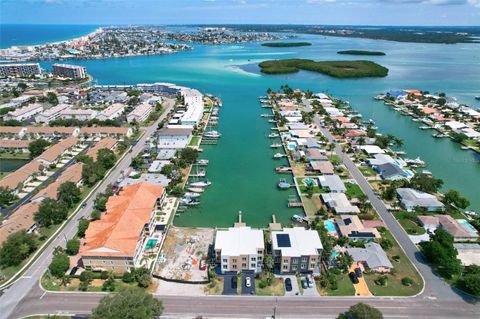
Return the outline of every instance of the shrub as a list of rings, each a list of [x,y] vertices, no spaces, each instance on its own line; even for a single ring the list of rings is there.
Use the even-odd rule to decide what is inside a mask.
[[[413,283],[413,279],[412,279],[408,277],[403,277],[401,281],[404,286],[411,286]]]
[[[71,256],[75,255],[78,253],[80,246],[80,241],[77,239],[72,239],[68,241],[66,245],[66,253]]]
[[[51,264],[49,266],[49,270],[52,275],[58,278],[61,278],[65,273],[68,269],[70,264],[69,257],[64,253],[59,253],[53,257]]]

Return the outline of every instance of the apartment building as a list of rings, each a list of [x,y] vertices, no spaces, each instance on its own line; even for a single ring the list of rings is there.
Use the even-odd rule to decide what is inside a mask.
[[[252,229],[249,227],[233,227],[226,230],[216,230],[215,247],[216,260],[220,267],[222,273],[228,272],[247,271],[253,271],[256,273],[261,273],[263,268],[263,260],[265,249],[263,234],[263,231],[258,229]]]
[[[120,139],[124,137],[129,137],[133,134],[133,130],[129,127],[82,127],[79,131],[81,137],[89,136],[98,137],[114,137]]]
[[[148,104],[140,104],[131,112],[127,115],[127,122],[130,123],[134,121],[134,120],[138,123],[144,122],[146,120],[153,110],[152,106]]]
[[[87,72],[85,67],[81,66],[66,64],[53,64],[52,67],[52,71],[53,75],[58,76],[63,78],[82,79],[87,77]]]
[[[13,77],[27,77],[39,74],[41,73],[41,71],[39,63],[23,63],[21,64],[0,64],[0,78]]]
[[[71,105],[65,104],[59,104],[55,106],[45,110],[37,115],[36,114],[35,121],[38,123],[44,123],[48,124],[49,122],[54,120],[60,117],[61,112],[71,107]]]
[[[106,213],[102,214],[101,219],[90,223],[80,247],[79,254],[81,265],[87,269],[112,271],[116,273],[121,273],[139,266],[143,249],[149,236],[154,232],[156,220],[155,212],[163,203],[166,194],[162,186],[142,182],[134,185],[124,187],[120,194],[109,197],[106,207]]]
[[[58,161],[64,154],[73,149],[73,148],[79,141],[79,139],[75,137],[69,137],[52,146],[47,149],[40,155],[35,159],[45,165],[51,165],[57,163]]]
[[[286,228],[281,231],[274,231],[271,233],[272,251],[276,265],[280,273],[313,272],[317,271],[318,266],[323,248],[318,232],[314,230],[307,230],[302,227],[296,227],[292,228]]]
[[[27,119],[43,111],[43,105],[36,103],[35,103],[24,107],[16,109],[7,113],[6,118],[11,120],[22,121]]]
[[[74,119],[82,121],[87,121],[92,119],[95,118],[98,112],[94,110],[86,109],[78,109],[69,108],[62,110],[59,115],[60,118],[67,119]]]
[[[103,121],[108,120],[112,120],[118,118],[123,112],[125,108],[125,105],[120,103],[115,103],[98,113],[97,118],[98,119]]]

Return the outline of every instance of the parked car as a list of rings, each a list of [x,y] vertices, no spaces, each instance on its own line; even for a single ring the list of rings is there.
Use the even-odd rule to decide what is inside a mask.
[[[285,288],[287,292],[292,291],[292,285],[291,280],[290,278],[286,278],[285,281]]]
[[[360,278],[363,275],[361,269],[358,267],[354,269],[355,273],[356,276]]]
[[[246,277],[245,282],[245,286],[248,288],[252,287],[251,286],[251,279],[250,277]]]
[[[308,287],[308,286],[305,280],[303,279],[302,278],[301,283],[303,289],[307,289]]]
[[[358,278],[355,273],[356,272],[350,272],[349,275],[351,281],[355,284],[356,284],[360,281],[358,281]]]
[[[87,207],[87,202],[83,202],[81,206],[82,209],[86,207]]]
[[[206,261],[205,259],[201,259],[200,263],[199,264],[199,269],[202,271],[206,270]]]
[[[234,275],[231,279],[231,285],[233,289],[236,289],[237,287],[237,277],[235,276]]]

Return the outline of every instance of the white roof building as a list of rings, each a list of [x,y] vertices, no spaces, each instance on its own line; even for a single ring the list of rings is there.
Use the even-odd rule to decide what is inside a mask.
[[[145,104],[141,104],[138,106],[131,112],[127,115],[127,120],[129,123],[135,120],[139,123],[145,121],[153,110],[153,107],[149,104],[143,103]]]
[[[13,111],[8,112],[6,118],[9,119],[20,121],[24,120],[33,116],[43,111],[43,107],[41,104],[35,103],[30,105],[29,105],[22,108],[16,109]]]
[[[307,230],[302,227],[295,227],[291,228],[286,228],[281,231],[274,231],[271,233],[272,245],[272,250],[281,251],[282,257],[290,257],[313,256],[319,255],[323,249],[323,246],[317,231],[313,230]]]
[[[121,103],[115,103],[103,110],[97,115],[97,119],[104,121],[107,120],[112,120],[119,117],[125,109],[125,105]]]
[[[70,107],[71,107],[71,105],[65,104],[59,104],[46,110],[42,112],[35,117],[35,121],[38,123],[48,123],[53,120],[61,116],[60,115],[61,111],[62,111]]]
[[[358,149],[362,150],[366,153],[370,155],[379,154],[384,154],[385,152],[383,149],[376,145],[360,145],[362,146],[357,146]]]
[[[344,193],[322,193],[321,197],[324,203],[330,208],[334,210],[336,214],[344,214],[361,213],[358,207],[351,204],[347,197]]]
[[[182,89],[182,94],[184,98],[187,109],[181,118],[181,125],[198,125],[202,119],[204,110],[203,96],[198,90],[192,89]]]

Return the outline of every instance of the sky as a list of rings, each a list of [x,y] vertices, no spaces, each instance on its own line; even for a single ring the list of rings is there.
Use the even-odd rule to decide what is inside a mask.
[[[244,24],[252,23],[273,24],[377,25],[431,25],[435,26],[472,25],[480,26],[480,0],[0,0],[0,24],[89,24],[102,25],[125,24]]]

